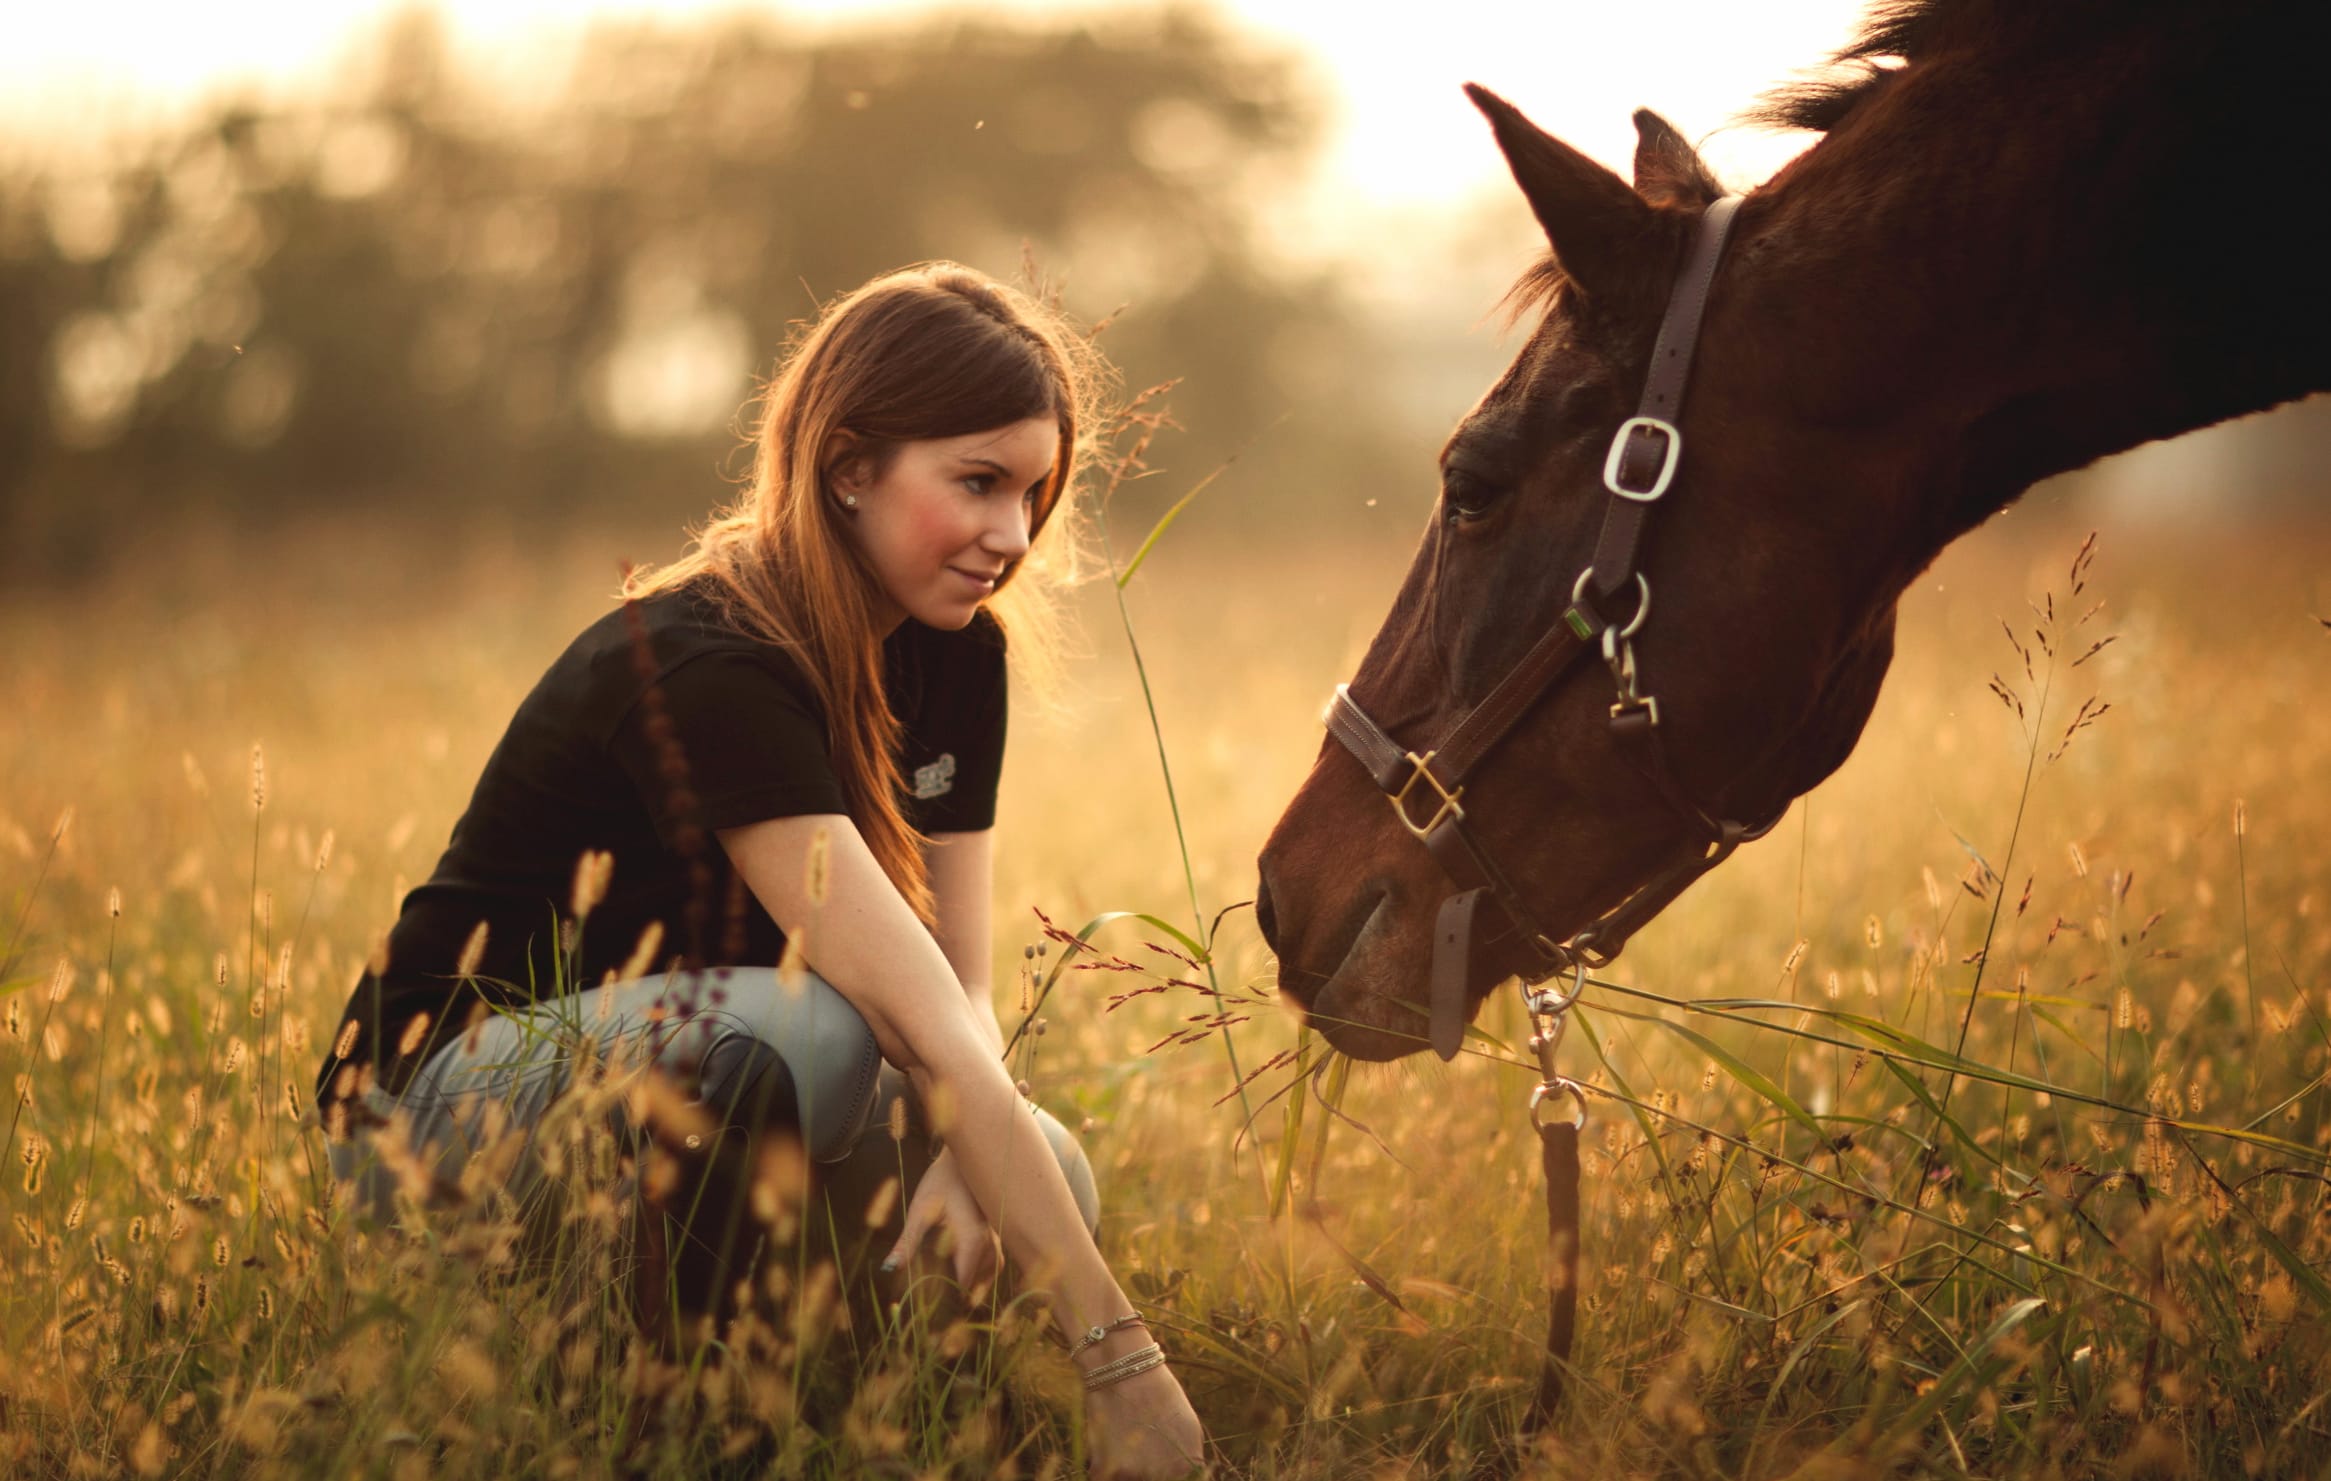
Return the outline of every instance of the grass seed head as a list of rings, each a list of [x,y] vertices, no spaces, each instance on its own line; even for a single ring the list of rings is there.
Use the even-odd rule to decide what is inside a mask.
[[[570,899],[570,914],[576,921],[588,917],[606,895],[614,863],[613,853],[603,850],[585,850],[578,859],[574,873]]]
[[[466,979],[474,977],[485,953],[489,931],[489,923],[480,919],[467,937],[457,960],[455,976]]]
[[[643,931],[620,972],[619,980],[633,980],[649,974],[662,943],[663,929],[661,921],[651,921]]]
[[[407,1025],[400,1039],[398,1053],[400,1057],[409,1056],[419,1049],[426,1036],[431,1020],[431,1015],[425,1012],[416,1015]]]
[[[255,812],[263,812],[267,799],[267,779],[263,746],[255,740],[251,746],[250,763],[251,796]]]

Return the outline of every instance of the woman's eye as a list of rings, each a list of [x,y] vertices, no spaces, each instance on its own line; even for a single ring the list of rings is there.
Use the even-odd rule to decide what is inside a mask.
[[[965,486],[974,494],[983,495],[993,487],[995,480],[993,474],[981,473],[968,476],[962,480]]]
[[[1445,472],[1442,495],[1445,508],[1452,518],[1468,520],[1482,517],[1496,504],[1500,496],[1500,490],[1488,481],[1464,470],[1451,468]]]

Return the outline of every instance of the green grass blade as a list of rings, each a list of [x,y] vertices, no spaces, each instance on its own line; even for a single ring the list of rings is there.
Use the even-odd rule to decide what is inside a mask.
[[[1124,589],[1155,546],[1197,496],[1221,477],[1231,464],[1226,462],[1206,475],[1167,510],[1154,525],[1116,578],[1118,589]]]

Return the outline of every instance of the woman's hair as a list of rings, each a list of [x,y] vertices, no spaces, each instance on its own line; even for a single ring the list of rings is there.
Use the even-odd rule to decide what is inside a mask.
[[[1071,523],[1073,479],[1095,429],[1097,400],[1109,376],[1098,354],[1055,308],[952,262],[933,262],[883,275],[830,305],[800,331],[775,376],[752,402],[754,470],[741,495],[695,532],[687,553],[672,564],[627,576],[623,595],[634,598],[691,584],[701,587],[736,629],[788,651],[816,689],[827,719],[833,762],[851,815],[889,878],[926,924],[934,911],[919,839],[899,809],[898,763],[901,729],[883,690],[875,576],[852,537],[827,481],[844,461],[864,458],[877,478],[902,444],[990,430],[1035,417],[1054,418],[1060,433],[1056,460],[1031,513],[1031,553],[1007,565],[986,608],[1010,639],[1014,657],[1051,658],[1056,626],[1052,592],[1074,577],[1075,540],[1057,537],[1039,554],[1033,538],[1050,523]]]

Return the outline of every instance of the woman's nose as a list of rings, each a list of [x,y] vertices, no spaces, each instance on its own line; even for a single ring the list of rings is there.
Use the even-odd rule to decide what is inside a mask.
[[[988,521],[982,543],[992,553],[1006,560],[1016,559],[1025,554],[1030,545],[1028,501],[997,501],[1007,506],[999,510],[996,516]]]

